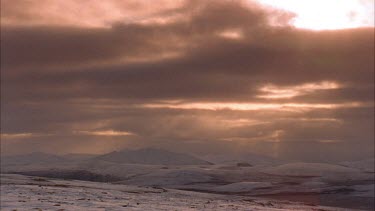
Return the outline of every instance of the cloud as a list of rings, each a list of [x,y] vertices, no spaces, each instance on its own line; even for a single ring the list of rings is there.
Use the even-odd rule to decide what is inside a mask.
[[[60,66],[65,69],[69,65],[88,65],[88,63],[101,64],[131,62],[158,55],[162,54],[175,55],[186,52],[220,33],[225,33],[229,30],[235,28],[243,29],[248,28],[246,33],[253,33],[250,31],[261,31],[269,25],[268,20],[269,13],[274,12],[273,16],[288,16],[287,12],[267,11],[253,4],[250,8],[240,1],[236,3],[228,1],[208,1],[204,3],[197,3],[193,1],[189,1],[179,10],[184,18],[165,24],[143,24],[136,21],[126,23],[113,21],[107,28],[92,28],[65,26],[53,24],[34,26],[26,26],[15,24],[5,25],[2,32],[2,36],[5,41],[2,50],[7,53],[3,55],[4,67],[25,66],[29,68],[33,66],[39,67],[46,65],[55,67]],[[287,24],[281,17],[280,22]],[[170,12],[172,16],[177,12]],[[5,4],[13,4],[6,1]],[[213,40],[221,40],[217,38]]]
[[[41,9],[50,7],[72,8],[79,3],[75,1],[53,2],[47,1],[37,4],[31,1],[22,1],[18,4],[6,0],[5,22],[2,26],[1,65],[1,112],[2,132],[9,134],[54,134],[47,137],[32,137],[28,138],[34,145],[18,142],[12,146],[14,150],[37,150],[40,146],[45,150],[64,152],[76,150],[101,152],[121,147],[158,145],[177,150],[188,149],[192,151],[220,151],[227,148],[233,150],[260,150],[264,153],[272,154],[276,148],[270,146],[277,139],[285,157],[294,150],[301,150],[295,142],[307,142],[315,146],[322,144],[336,144],[344,147],[339,153],[343,153],[351,143],[361,143],[365,147],[374,140],[373,130],[374,62],[373,28],[365,28],[316,32],[290,27],[291,14],[240,1],[184,1],[164,7],[156,3],[146,7],[143,1],[94,1],[93,6],[78,15],[66,9],[66,17],[49,10]],[[108,12],[97,18],[96,12],[117,6],[112,17]],[[94,143],[99,148],[84,149],[84,145]],[[336,143],[325,143],[324,140],[341,140]],[[8,147],[17,142],[6,141]],[[48,11],[38,16],[36,11]],[[303,158],[303,152],[293,154]],[[130,9],[131,15],[123,17]],[[78,16],[86,17],[76,22]]]
[[[78,0],[67,0],[63,1],[55,0],[41,0],[37,1],[21,0],[2,0],[2,6],[1,23],[5,25],[38,26],[54,25],[93,28],[107,27],[116,22],[120,21],[127,22],[133,22],[140,19],[149,19],[155,16],[160,16],[160,13],[164,13],[177,8],[186,1],[174,0],[159,0],[155,1],[139,0],[129,0],[125,1],[119,0],[110,0],[104,1],[90,0],[84,4]]]
[[[150,108],[159,108],[182,109],[196,109],[211,110],[215,110],[215,111],[228,109],[231,110],[247,111],[258,110],[269,110],[290,111],[296,111],[314,109],[333,109],[342,107],[346,108],[355,107],[365,107],[366,105],[354,102],[345,104],[309,104],[287,103],[279,103],[277,104],[267,103],[222,103],[212,102],[214,103],[196,103],[174,104],[147,104],[143,107]]]
[[[259,98],[274,99],[287,98],[291,98],[302,95],[315,92],[315,91],[324,90],[336,89],[340,87],[337,83],[333,82],[323,81],[325,82],[315,83],[309,83],[295,86],[283,87],[279,87],[272,85],[267,85],[260,88],[261,93],[262,92],[266,94],[256,96]]]
[[[105,130],[100,130],[102,131],[75,131],[75,133],[80,134],[86,135],[101,136],[125,136],[134,135],[133,133],[124,131]]]
[[[3,134],[2,132],[1,137],[4,139],[8,139],[17,138],[17,139],[21,138],[25,138],[33,136],[35,134],[29,133],[21,133],[11,134],[5,133]]]

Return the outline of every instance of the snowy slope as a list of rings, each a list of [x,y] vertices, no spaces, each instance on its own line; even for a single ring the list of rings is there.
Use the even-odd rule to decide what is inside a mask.
[[[163,170],[144,175],[141,175],[125,181],[124,180],[125,184],[128,184],[144,186],[172,187],[179,185],[187,185],[197,183],[203,183],[208,182],[213,178],[205,173],[193,170],[185,169],[177,169],[175,170]]]
[[[375,159],[366,159],[368,160],[356,161],[350,162],[346,162],[340,163],[345,166],[362,170],[366,172],[375,172],[374,167],[375,169]]]
[[[232,193],[239,193],[248,192],[252,191],[256,189],[268,188],[272,187],[272,184],[268,182],[237,182],[239,183],[234,183],[217,187],[212,189],[213,190],[217,192]]]
[[[272,211],[303,210],[307,211],[318,210],[322,211],[347,210],[349,209],[330,208],[319,206],[310,206],[292,202],[285,202],[274,200],[246,197],[232,196],[209,194],[175,190],[154,188],[140,188],[132,186],[107,184],[103,183],[76,181],[55,180],[51,179],[32,177],[28,177],[17,175],[1,175],[1,210],[6,211],[15,210],[19,211],[28,210],[74,210],[76,211],[85,210],[95,211],[114,210],[208,210],[227,211],[232,210],[265,210]]]
[[[89,154],[80,154],[74,153],[70,153],[68,154],[67,154],[60,156],[66,159],[66,160],[73,161],[84,161],[95,157],[99,155]]]
[[[187,160],[185,155],[181,165],[170,165],[171,157],[164,159],[169,153],[162,150],[148,149],[147,153],[141,153],[147,150],[136,150],[132,162],[141,162],[141,164],[115,162],[97,158],[91,159],[80,155],[71,159],[67,158],[62,160],[58,157],[46,155],[31,156],[31,162],[25,162],[20,159],[7,165],[2,162],[1,169],[2,173],[16,173],[25,175],[69,179],[96,181],[113,182],[119,185],[132,185],[165,188],[235,195],[260,196],[266,195],[274,197],[290,195],[289,200],[305,200],[295,196],[310,194],[313,198],[323,196],[316,205],[323,205],[362,208],[368,209],[373,208],[374,184],[375,174],[367,170],[372,161],[349,162],[340,165],[319,163],[297,163],[261,165],[250,166],[246,165],[238,165],[238,161],[212,165],[185,165]],[[119,160],[129,162],[129,156],[121,156]],[[149,162],[151,158],[155,160],[150,164],[143,164]],[[156,153],[149,152],[161,151],[162,156]]]
[[[274,167],[266,168],[263,172],[270,174],[288,176],[313,177],[317,177],[334,174],[355,174],[360,172],[359,170],[342,166],[330,164],[318,163],[288,163],[290,164],[286,164]]]
[[[282,162],[271,157],[263,155],[259,155],[250,153],[245,153],[247,154],[240,154],[220,155],[215,154],[213,155],[209,155],[201,156],[202,159],[217,164],[229,164],[246,163],[252,166],[262,165],[266,165],[281,164]]]
[[[148,148],[143,149],[135,150],[125,150],[117,152],[117,151],[96,157],[95,159],[100,160],[111,162],[120,163],[140,164],[159,165],[209,165],[210,163],[187,154],[175,153],[160,149]]]

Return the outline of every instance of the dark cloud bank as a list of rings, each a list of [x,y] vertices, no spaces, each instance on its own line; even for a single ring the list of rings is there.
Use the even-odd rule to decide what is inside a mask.
[[[161,18],[171,17],[167,23],[148,22],[113,23],[110,27],[92,28],[73,26],[9,24],[1,24],[1,117],[2,151],[9,153],[20,153],[34,151],[45,151],[59,153],[75,152],[100,153],[124,147],[157,146],[179,151],[187,151],[195,153],[217,153],[247,151],[267,154],[284,158],[308,160],[336,160],[359,159],[373,156],[374,150],[374,28],[364,28],[329,31],[312,31],[297,29],[290,26],[291,14],[234,1],[189,1],[181,7],[163,12]],[[329,81],[340,85],[334,89],[323,89],[288,98],[259,98],[262,86],[271,85],[283,88],[301,86],[305,84],[318,84],[323,81]],[[241,110],[234,107],[216,110],[193,107],[197,104],[218,103],[297,104],[302,108],[286,109],[253,109]],[[94,131],[125,131],[132,134],[98,134]],[[328,107],[303,108],[307,105],[333,105]],[[7,8],[7,2],[1,6]]]

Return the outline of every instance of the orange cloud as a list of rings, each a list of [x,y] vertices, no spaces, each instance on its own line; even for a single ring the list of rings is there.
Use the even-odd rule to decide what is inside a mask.
[[[322,81],[324,82],[314,83],[308,83],[300,85],[294,86],[288,86],[284,87],[282,86],[268,85],[264,86],[259,89],[261,92],[266,93],[257,96],[258,98],[273,99],[293,98],[294,97],[310,93],[317,91],[322,90],[336,89],[342,87],[338,83],[329,81]]]
[[[135,134],[130,132],[124,131],[105,130],[100,130],[102,131],[76,131],[75,133],[86,135],[101,136],[126,136],[135,135]]]
[[[143,107],[148,108],[157,108],[180,109],[191,109],[214,110],[226,110],[224,109],[233,110],[243,111],[262,110],[274,110],[295,111],[315,109],[325,109],[346,108],[350,108],[357,107],[366,106],[365,104],[357,102],[346,103],[336,104],[319,104],[297,103],[278,103],[280,104],[274,103],[223,103],[216,102],[202,103],[197,102],[195,103],[188,103],[166,104],[144,104]]]
[[[18,0],[2,0],[1,25],[44,25],[67,26],[90,27],[111,27],[112,24],[117,22],[128,23],[142,21],[157,18],[166,11],[181,7],[185,0],[160,0],[156,1],[138,0],[129,0],[125,1],[119,0],[108,0],[104,1],[98,0],[90,0],[83,2],[79,0],[40,0],[36,1]]]

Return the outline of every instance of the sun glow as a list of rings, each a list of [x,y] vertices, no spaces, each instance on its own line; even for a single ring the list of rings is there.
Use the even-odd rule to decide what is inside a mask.
[[[7,139],[20,138],[27,138],[32,136],[35,134],[29,133],[17,133],[13,134],[3,133],[1,134],[1,138]]]
[[[319,104],[297,103],[278,103],[280,104],[274,103],[225,103],[213,102],[201,103],[195,102],[197,103],[190,103],[168,104],[146,104],[142,107],[149,108],[156,108],[179,109],[187,109],[210,110],[231,110],[244,111],[267,110],[275,110],[292,111],[296,111],[316,109],[324,109],[347,108],[366,106],[357,102],[337,104]]]
[[[292,86],[282,87],[273,85],[269,85],[263,86],[258,90],[265,94],[262,94],[257,96],[258,98],[273,99],[278,99],[291,98],[299,96],[306,94],[312,93],[319,90],[323,90],[336,89],[341,87],[338,83],[327,81],[322,81],[324,82],[314,83],[308,83],[296,86]]]
[[[75,133],[86,135],[101,136],[125,136],[134,135],[133,133],[125,131],[121,131],[107,130],[102,130],[100,131],[75,131]]]
[[[242,32],[239,30],[227,30],[229,31],[224,31],[218,34],[221,37],[229,39],[237,40],[242,38],[243,36]]]
[[[374,27],[374,0],[256,0],[265,5],[271,6],[278,9],[281,9],[295,13],[296,16],[292,24],[298,28],[302,28],[316,30],[328,30],[364,27]]]

